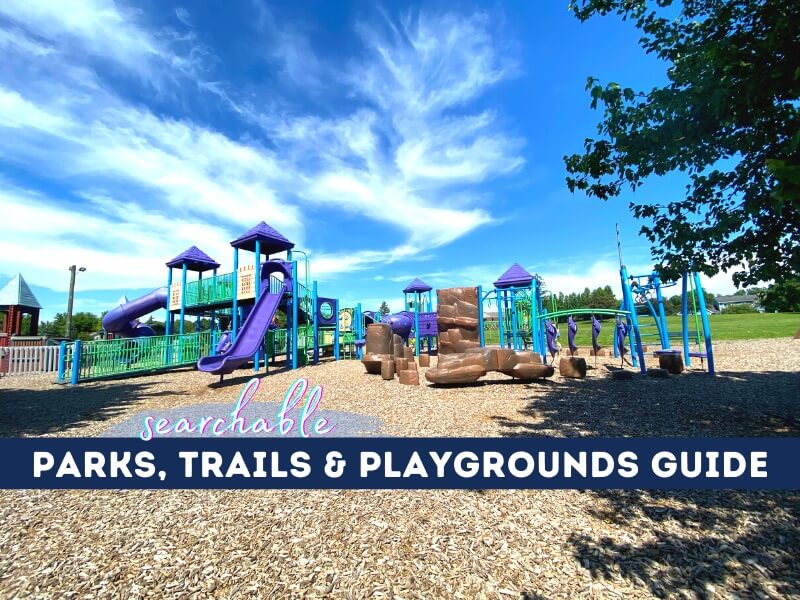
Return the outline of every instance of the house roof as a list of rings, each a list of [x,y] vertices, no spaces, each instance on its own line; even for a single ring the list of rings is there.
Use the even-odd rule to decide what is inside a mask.
[[[165,264],[170,268],[181,267],[186,264],[188,270],[203,272],[217,268],[221,265],[195,246],[192,246]]]
[[[533,282],[533,276],[518,263],[515,263],[507,270],[493,283],[496,288],[523,287],[528,286]]]
[[[32,291],[20,273],[13,277],[0,292],[0,306],[22,306],[28,308],[42,308]]]
[[[232,247],[255,252],[255,242],[258,240],[261,244],[260,250],[262,255],[268,255],[292,249],[295,245],[279,232],[263,221],[262,221],[230,243]]]
[[[748,294],[744,295],[739,295],[717,296],[715,299],[718,304],[745,303],[754,303],[758,301],[758,296],[753,294]]]
[[[416,278],[406,286],[403,290],[404,293],[426,292],[432,290],[432,287],[420,279]]]

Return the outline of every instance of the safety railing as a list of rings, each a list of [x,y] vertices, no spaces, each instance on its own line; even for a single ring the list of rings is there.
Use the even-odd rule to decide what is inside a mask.
[[[60,380],[75,383],[92,379],[165,369],[193,364],[202,357],[211,354],[211,335],[209,331],[195,333],[93,341],[62,344],[62,355],[58,369]]]
[[[21,375],[56,372],[58,368],[60,347],[56,346],[12,346],[8,347],[0,347],[0,374]]]
[[[215,304],[232,301],[236,290],[235,286],[234,273],[228,273],[214,276],[204,279],[187,283],[184,289],[184,294],[185,306],[190,307]]]

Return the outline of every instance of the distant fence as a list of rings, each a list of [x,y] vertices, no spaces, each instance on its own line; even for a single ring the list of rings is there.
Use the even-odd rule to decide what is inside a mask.
[[[0,374],[15,375],[46,373],[58,371],[60,347],[56,346],[9,346],[0,348]]]

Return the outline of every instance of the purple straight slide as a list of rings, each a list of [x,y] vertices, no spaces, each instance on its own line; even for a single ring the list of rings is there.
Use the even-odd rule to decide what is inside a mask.
[[[256,352],[260,349],[268,328],[279,306],[285,291],[285,285],[281,284],[276,293],[263,294],[256,302],[247,318],[239,331],[235,340],[229,347],[227,351],[219,355],[203,357],[197,363],[198,369],[205,372],[222,375],[231,373],[245,363],[252,359]],[[261,283],[268,288],[269,280]]]

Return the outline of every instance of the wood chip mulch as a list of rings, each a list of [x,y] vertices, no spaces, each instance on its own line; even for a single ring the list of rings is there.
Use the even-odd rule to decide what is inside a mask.
[[[575,597],[800,598],[800,492],[498,491],[97,491],[2,491],[0,503],[0,596],[27,598],[205,598],[570,598]],[[356,361],[329,363],[264,377],[256,400],[278,401],[297,375],[326,387],[322,407],[382,418],[387,434],[410,436],[799,436],[800,428],[800,342],[788,339],[717,343],[717,378],[709,378],[696,367],[687,373],[665,379],[637,376],[631,381],[612,381],[613,360],[604,358],[585,380],[561,379],[535,384],[506,383],[501,375],[473,387],[406,386],[366,374]],[[242,371],[219,387],[215,378],[187,371],[70,387],[53,385],[51,377],[8,377],[0,380],[0,436],[93,436],[136,413],[199,403],[233,403],[250,374]]]

